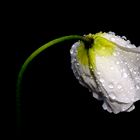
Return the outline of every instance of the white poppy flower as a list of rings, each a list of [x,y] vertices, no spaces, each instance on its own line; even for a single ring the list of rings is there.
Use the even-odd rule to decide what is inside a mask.
[[[86,37],[94,40],[92,46],[87,46],[81,41],[76,42],[72,47],[70,53],[71,51],[71,58],[72,68],[74,73],[76,77],[82,85],[86,87],[93,93],[93,97],[99,100],[103,100],[103,108],[108,111],[116,114],[124,111],[128,112],[134,109],[134,102],[140,100],[140,47],[136,47],[136,46],[131,44],[129,40],[126,40],[126,37],[122,37],[118,36],[111,32],[107,33],[101,33],[101,32],[94,35],[90,34],[84,37]]]

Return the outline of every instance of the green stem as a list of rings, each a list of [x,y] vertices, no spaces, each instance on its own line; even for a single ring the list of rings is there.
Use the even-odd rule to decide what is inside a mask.
[[[57,39],[55,39],[47,43],[36,50],[28,57],[24,63],[21,68],[18,76],[16,88],[17,88],[16,93],[16,98],[17,114],[17,127],[19,128],[21,124],[21,98],[20,100],[21,96],[21,86],[23,75],[25,71],[27,68],[27,67],[34,58],[46,49],[51,46],[56,44],[67,40],[71,40],[76,39],[81,40],[88,43],[90,41],[86,39],[88,38],[82,37],[84,36],[74,35],[69,35],[71,36],[67,36],[61,37]]]

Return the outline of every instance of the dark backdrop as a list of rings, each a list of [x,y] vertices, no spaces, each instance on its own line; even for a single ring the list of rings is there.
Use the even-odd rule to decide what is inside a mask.
[[[42,137],[54,139],[57,138],[74,138],[84,136],[88,137],[89,135],[93,140],[97,136],[98,138],[103,137],[113,137],[109,135],[112,134],[116,137],[121,137],[123,133],[125,135],[131,134],[130,131],[135,131],[137,126],[139,125],[140,111],[140,102],[135,103],[136,109],[130,113],[122,113],[115,115],[107,112],[102,109],[102,102],[98,101],[92,97],[92,94],[85,88],[80,85],[74,76],[72,70],[71,71],[70,55],[69,51],[74,41],[67,41],[54,46],[41,53],[30,65],[25,73],[22,85],[22,114],[21,137]],[[17,19],[16,25],[18,30],[16,33],[16,76],[16,78],[21,66],[27,57],[35,50],[44,44],[51,40],[62,36],[74,34],[82,35],[90,33],[96,33],[100,31],[106,31],[104,32],[112,31],[121,36],[126,36],[129,40],[136,45],[140,45],[140,41],[139,32],[140,32],[139,23],[137,16],[137,11],[132,11],[128,9],[128,13],[123,6],[121,11],[119,7],[115,8],[108,7],[103,9],[98,5],[95,10],[95,6],[83,7],[73,4],[68,10],[66,5],[56,9],[53,6],[48,10],[49,5],[42,7],[38,6],[34,7],[31,5],[19,10],[21,12]]]

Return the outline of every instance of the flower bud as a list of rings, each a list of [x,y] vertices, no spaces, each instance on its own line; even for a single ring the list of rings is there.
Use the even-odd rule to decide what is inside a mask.
[[[95,98],[103,101],[103,108],[109,112],[112,112],[116,114],[124,111],[128,112],[134,109],[134,102],[140,100],[140,47],[136,47],[136,46],[131,44],[129,40],[124,37],[116,36],[113,32],[105,33],[101,32],[93,35],[91,34],[84,36],[87,38],[92,38],[93,42],[91,46],[87,46],[81,41],[76,42],[72,47],[70,53],[71,51],[71,59],[72,69],[74,74],[81,84],[89,89],[92,93]]]

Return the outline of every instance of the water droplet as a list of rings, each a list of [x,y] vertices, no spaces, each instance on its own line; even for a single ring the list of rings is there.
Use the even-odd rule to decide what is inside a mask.
[[[128,48],[130,48],[130,44],[129,44],[125,46]]]
[[[136,71],[132,71],[134,72],[132,73],[136,75],[138,73]]]
[[[126,107],[122,107],[122,111],[125,111],[126,109]]]
[[[136,85],[136,88],[137,90],[140,89],[139,85]]]
[[[117,55],[120,55],[120,52],[117,52]]]
[[[104,79],[100,78],[99,81],[102,83],[104,83]]]
[[[117,56],[117,55],[114,51],[113,56]]]
[[[90,76],[90,79],[93,79],[93,76]]]
[[[90,65],[89,68],[92,69],[93,69],[92,65]]]
[[[111,70],[114,70],[114,67],[110,67]]]
[[[75,77],[79,80],[80,80],[80,77],[79,76]]]
[[[113,89],[113,87],[114,89],[113,84],[109,84],[108,88],[109,87],[111,89]]]
[[[75,58],[71,60],[72,63],[76,62],[76,59]]]
[[[135,77],[136,82],[139,82],[140,84],[140,77]]]
[[[121,37],[125,40],[126,40],[128,39],[124,36]]]
[[[111,31],[109,31],[109,34],[114,35],[115,35],[115,33]]]
[[[123,78],[127,78],[128,76],[128,74],[127,73],[123,73]]]
[[[123,87],[120,85],[118,85],[117,88],[120,89]]]
[[[133,70],[133,68],[130,68],[131,73]]]
[[[99,75],[102,73],[98,72],[96,73]]]
[[[130,40],[127,40],[127,43],[130,44],[131,43]]]
[[[137,61],[140,60],[140,58],[138,56],[136,59]]]
[[[79,63],[76,63],[77,66],[79,66]]]
[[[119,62],[118,60],[116,63],[117,65],[121,63]]]
[[[114,94],[112,93],[109,94],[110,98],[114,100],[116,98]]]
[[[89,70],[93,71],[91,72],[94,72],[94,69],[93,68]]]
[[[70,54],[73,54],[74,52],[72,48],[70,51]]]
[[[123,68],[122,67],[121,72],[125,72],[125,68]]]
[[[124,62],[125,65],[127,65],[127,62]],[[131,62],[132,62],[132,61],[131,60]]]

